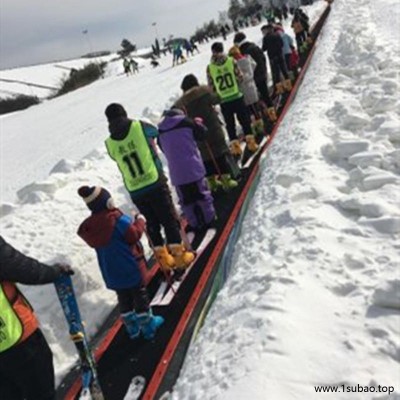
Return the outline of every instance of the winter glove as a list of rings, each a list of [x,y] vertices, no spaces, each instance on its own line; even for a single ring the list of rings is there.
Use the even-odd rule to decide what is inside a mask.
[[[69,265],[65,264],[55,264],[54,267],[58,268],[60,271],[62,275],[73,275],[75,273],[73,269]]]
[[[199,117],[195,117],[194,119],[195,123],[202,125],[204,125],[204,123],[203,118]]]
[[[143,217],[145,216],[139,213],[138,213],[136,214],[135,215],[135,220],[143,220],[145,224],[147,222],[145,217]]]

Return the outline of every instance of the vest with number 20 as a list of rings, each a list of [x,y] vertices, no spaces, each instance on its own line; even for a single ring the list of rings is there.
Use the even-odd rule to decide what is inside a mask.
[[[232,57],[228,57],[224,64],[220,65],[215,64],[211,63],[209,66],[209,71],[215,86],[217,92],[223,102],[228,102],[242,97],[242,93],[240,91],[235,74],[234,65],[234,61]]]
[[[115,140],[109,137],[105,142],[109,155],[117,164],[122,174],[125,186],[129,192],[133,192],[146,187],[158,181],[159,173],[152,154],[140,121],[132,121],[129,132],[125,139],[121,140]]]

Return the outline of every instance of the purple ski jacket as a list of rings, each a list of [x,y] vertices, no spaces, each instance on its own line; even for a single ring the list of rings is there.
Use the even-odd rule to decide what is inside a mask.
[[[171,181],[174,186],[182,185],[194,182],[204,178],[205,174],[205,168],[195,140],[204,140],[206,135],[207,130],[204,125],[189,118],[179,111],[171,110],[166,113],[164,118],[159,125],[159,144],[167,159]]]

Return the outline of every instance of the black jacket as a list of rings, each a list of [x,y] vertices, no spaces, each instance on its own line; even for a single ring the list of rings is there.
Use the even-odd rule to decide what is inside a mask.
[[[278,57],[283,57],[283,41],[279,33],[270,33],[266,35],[265,35],[263,39],[263,46],[262,50],[267,51],[269,59],[271,60]]]
[[[53,282],[63,274],[63,269],[59,266],[49,266],[25,255],[18,251],[10,245],[0,236],[0,282],[5,281],[33,285],[45,284]]]
[[[256,67],[254,71],[254,78],[255,82],[265,81],[267,79],[267,75],[266,58],[263,52],[260,47],[258,47],[255,43],[249,42],[245,42],[240,45],[240,50],[242,54],[251,56],[256,63]]]

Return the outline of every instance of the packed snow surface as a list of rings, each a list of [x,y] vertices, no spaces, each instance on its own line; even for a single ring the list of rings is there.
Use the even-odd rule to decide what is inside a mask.
[[[386,399],[386,393],[316,393],[314,385],[393,386],[395,391],[389,398],[400,398],[400,302],[399,295],[400,213],[399,56],[398,47],[400,6],[393,0],[335,0],[304,81],[271,147],[263,159],[261,182],[250,206],[234,256],[232,270],[188,356],[172,395],[173,399]],[[130,213],[134,208],[123,186],[119,171],[106,154],[103,142],[108,135],[104,109],[111,102],[121,102],[131,116],[144,117],[156,122],[164,109],[180,94],[180,84],[186,73],[194,73],[205,83],[205,69],[209,59],[209,44],[185,64],[172,69],[170,57],[162,58],[156,70],[145,64],[139,75],[127,78],[121,74],[121,65],[110,63],[107,77],[77,91],[0,119],[1,162],[1,235],[19,250],[44,262],[67,261],[75,268],[74,281],[88,332],[92,336],[116,303],[115,295],[104,288],[94,252],[75,235],[79,224],[90,213],[75,191],[82,185],[104,185],[114,196],[117,204]],[[66,325],[52,285],[22,288],[36,310],[43,329],[54,353],[58,382],[76,359],[76,353],[68,337]],[[326,4],[320,1],[306,9],[314,22]],[[260,43],[259,26],[245,30],[250,39]]]

